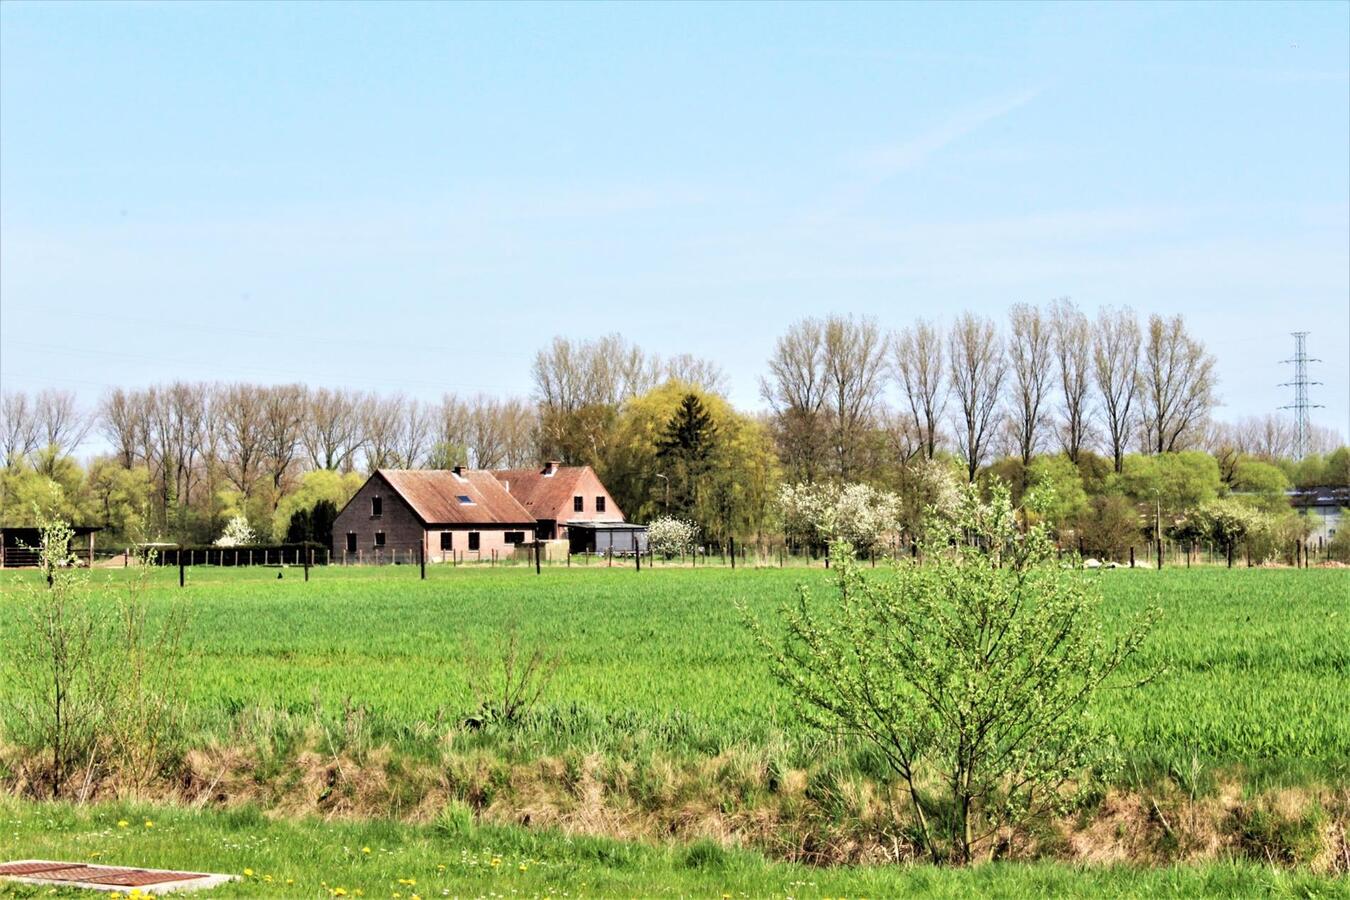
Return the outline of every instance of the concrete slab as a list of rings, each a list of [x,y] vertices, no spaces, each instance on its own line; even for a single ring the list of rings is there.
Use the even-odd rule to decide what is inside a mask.
[[[57,887],[75,887],[98,891],[126,893],[136,888],[143,894],[160,894],[175,891],[194,891],[207,889],[238,879],[235,875],[126,867],[46,860],[19,860],[0,864],[0,879],[29,884]]]

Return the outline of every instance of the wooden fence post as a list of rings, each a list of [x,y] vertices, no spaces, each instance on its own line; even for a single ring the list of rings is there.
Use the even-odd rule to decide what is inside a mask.
[[[425,581],[426,577],[425,546],[424,538],[419,544],[420,579]]]
[[[182,550],[182,545],[179,545],[177,553],[179,568],[179,574],[180,588],[185,587],[185,572],[183,555]]]

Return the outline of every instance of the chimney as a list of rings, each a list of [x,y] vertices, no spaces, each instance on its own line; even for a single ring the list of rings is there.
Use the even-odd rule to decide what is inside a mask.
[[[465,465],[455,465],[452,470],[454,475],[460,478],[463,478],[467,469]]]

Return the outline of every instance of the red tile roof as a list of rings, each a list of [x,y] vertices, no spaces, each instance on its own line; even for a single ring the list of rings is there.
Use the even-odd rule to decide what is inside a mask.
[[[514,498],[489,471],[464,469],[458,476],[453,470],[422,470],[380,469],[377,473],[410,505],[417,516],[427,525],[481,524],[532,525],[537,518]],[[458,500],[460,495],[469,497],[472,503],[464,504]]]
[[[556,520],[568,518],[571,514],[573,498],[577,493],[577,484],[590,466],[574,467],[556,466],[551,469],[553,474],[544,474],[550,467],[539,469],[496,470],[492,473],[497,479],[509,485],[509,493],[535,518]]]

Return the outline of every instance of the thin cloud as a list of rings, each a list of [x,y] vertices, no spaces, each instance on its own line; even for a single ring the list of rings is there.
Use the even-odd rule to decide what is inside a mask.
[[[859,162],[876,178],[883,179],[920,166],[944,149],[987,125],[1032,102],[1041,92],[1040,87],[985,101],[978,105],[962,110],[928,131],[896,144],[871,150],[860,157]]]

